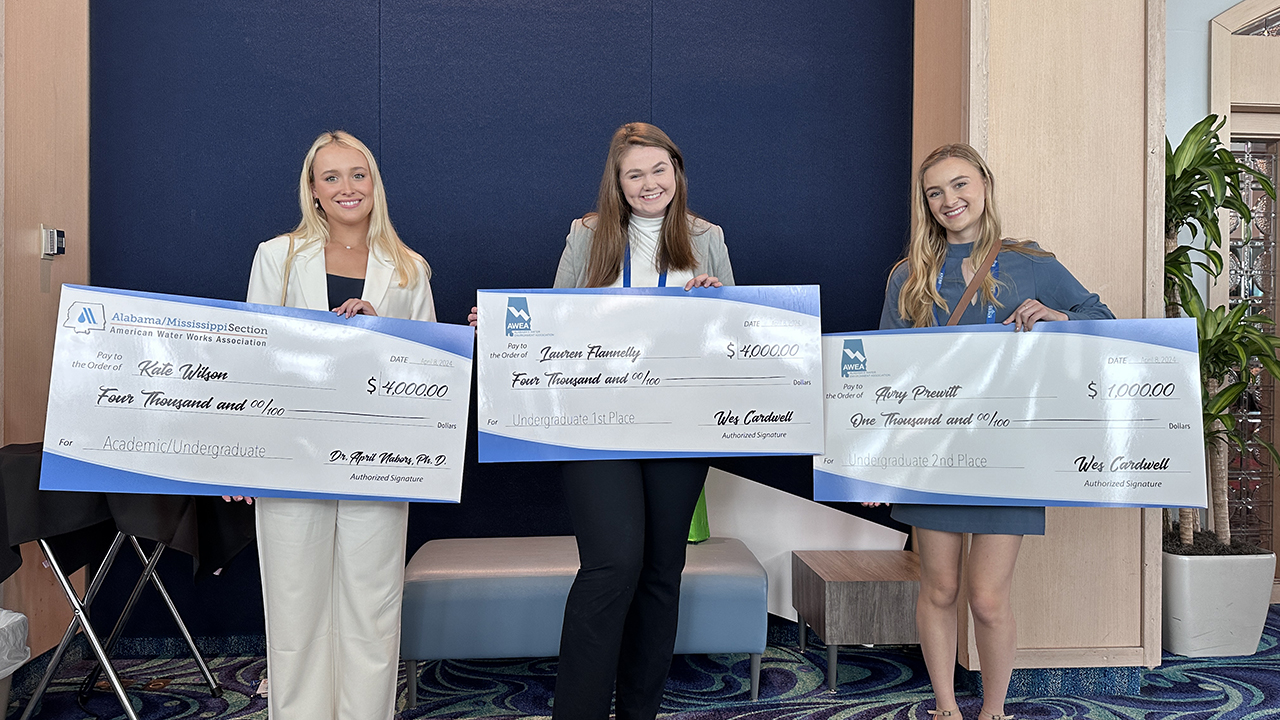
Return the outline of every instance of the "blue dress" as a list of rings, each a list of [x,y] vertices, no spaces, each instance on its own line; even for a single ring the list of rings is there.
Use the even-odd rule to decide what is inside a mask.
[[[998,299],[1002,306],[995,309],[994,322],[1001,323],[1026,299],[1035,298],[1046,306],[1064,313],[1071,319],[1114,319],[1113,315],[1096,294],[1090,293],[1053,257],[1031,255],[1004,249],[999,255]],[[985,534],[1044,535],[1045,513],[1044,507],[931,505],[895,504],[890,513],[894,519],[914,527],[943,531]],[[966,288],[960,265],[973,249],[970,244],[948,244],[940,293],[953,309]],[[912,327],[899,316],[897,308],[899,293],[908,275],[907,263],[900,263],[890,276],[880,323],[880,329],[895,329]],[[979,294],[977,303],[966,308],[958,324],[984,324],[987,319],[987,305]],[[944,324],[948,316],[939,310],[935,314],[937,324]]]

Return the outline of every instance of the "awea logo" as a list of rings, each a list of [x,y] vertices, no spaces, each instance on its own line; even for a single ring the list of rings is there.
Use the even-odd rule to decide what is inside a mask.
[[[509,297],[507,303],[505,325],[505,334],[509,336],[528,333],[532,332],[531,319],[526,298],[522,297]]]
[[[103,305],[99,303],[90,303],[78,301],[70,305],[66,319],[62,326],[72,329],[74,332],[87,334],[92,330],[105,330],[106,324],[106,313]]]
[[[841,359],[841,377],[848,377],[856,373],[866,372],[866,359],[862,339],[846,339],[844,343]]]

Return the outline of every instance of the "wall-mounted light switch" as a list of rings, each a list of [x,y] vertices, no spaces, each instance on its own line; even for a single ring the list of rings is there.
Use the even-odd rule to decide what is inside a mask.
[[[48,228],[41,224],[40,229],[41,253],[43,258],[51,259],[57,256],[65,254],[65,234],[63,230],[52,228]]]

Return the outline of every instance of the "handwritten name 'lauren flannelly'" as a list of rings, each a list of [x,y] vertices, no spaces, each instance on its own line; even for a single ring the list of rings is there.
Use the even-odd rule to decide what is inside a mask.
[[[588,344],[586,350],[566,349],[557,349],[550,346],[543,347],[540,351],[541,358],[538,362],[544,362],[556,360],[570,360],[581,359],[594,360],[627,359],[634,363],[642,355],[641,351],[632,346],[622,349],[612,349],[604,348],[600,345]]]

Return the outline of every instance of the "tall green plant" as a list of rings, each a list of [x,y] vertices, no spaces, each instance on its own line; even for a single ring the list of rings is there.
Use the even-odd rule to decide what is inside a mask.
[[[1231,543],[1228,507],[1228,491],[1227,442],[1234,443],[1243,454],[1249,452],[1231,409],[1248,388],[1255,360],[1261,369],[1275,377],[1280,377],[1280,364],[1275,357],[1280,345],[1280,338],[1263,330],[1275,324],[1271,319],[1259,314],[1248,314],[1248,306],[1243,303],[1228,311],[1226,307],[1206,308],[1194,286],[1183,287],[1183,308],[1197,323],[1200,367],[1202,379],[1203,423],[1209,458],[1211,501],[1215,532],[1224,543]],[[1280,463],[1280,456],[1270,442],[1254,438],[1268,450],[1275,462]],[[1181,528],[1184,543],[1188,543],[1189,526]]]
[[[1183,311],[1197,320],[1202,381],[1205,440],[1210,459],[1211,505],[1216,531],[1223,542],[1230,542],[1227,502],[1227,442],[1235,442],[1243,451],[1244,441],[1230,411],[1248,386],[1248,373],[1254,359],[1274,377],[1280,377],[1280,366],[1275,356],[1280,340],[1258,328],[1274,323],[1264,316],[1251,315],[1243,304],[1229,312],[1224,307],[1208,309],[1192,280],[1195,266],[1217,279],[1225,267],[1221,250],[1222,238],[1217,211],[1224,208],[1237,212],[1247,231],[1253,215],[1240,187],[1246,176],[1257,182],[1273,200],[1276,191],[1269,177],[1238,161],[1217,135],[1225,122],[1212,113],[1189,130],[1175,151],[1166,139],[1165,278],[1166,315],[1176,317]],[[1183,544],[1190,544],[1195,511],[1183,508],[1178,515]],[[1178,246],[1178,236],[1184,227],[1191,228],[1192,244]],[[1267,449],[1280,461],[1273,446],[1266,444]]]
[[[1251,218],[1251,209],[1242,195],[1241,180],[1247,175],[1259,183],[1273,199],[1276,191],[1269,178],[1237,160],[1228,148],[1222,145],[1218,133],[1226,119],[1210,114],[1191,128],[1175,150],[1166,138],[1166,192],[1165,197],[1166,289],[1176,287],[1179,280],[1191,281],[1191,266],[1198,266],[1216,278],[1225,267],[1221,252],[1222,239],[1218,211],[1223,208],[1234,211],[1247,223]],[[1176,242],[1183,227],[1191,229],[1193,244],[1179,247]],[[1203,235],[1202,245],[1193,241]]]

